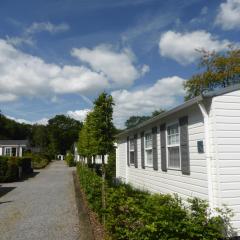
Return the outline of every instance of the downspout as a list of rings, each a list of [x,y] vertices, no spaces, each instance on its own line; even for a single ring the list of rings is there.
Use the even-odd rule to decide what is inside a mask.
[[[209,116],[207,112],[206,108],[203,103],[204,102],[198,102],[198,105],[200,109],[203,116],[204,121],[205,139],[205,150],[207,169],[208,187],[209,206],[212,211],[214,208],[214,201],[213,188],[212,169],[212,161],[210,149],[210,141]]]

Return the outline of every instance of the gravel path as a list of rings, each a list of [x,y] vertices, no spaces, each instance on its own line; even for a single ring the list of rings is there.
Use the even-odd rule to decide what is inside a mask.
[[[10,183],[0,185],[0,240],[49,240],[75,240],[79,239],[79,222],[76,204],[75,197],[72,173],[73,168],[67,168],[64,161],[57,161],[50,164],[50,166],[43,170],[36,170],[40,173],[34,177],[22,182]]]

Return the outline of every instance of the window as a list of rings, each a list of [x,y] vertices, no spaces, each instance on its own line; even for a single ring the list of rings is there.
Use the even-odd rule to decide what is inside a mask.
[[[135,159],[135,155],[134,157],[135,153],[134,149],[135,151],[134,146],[134,139],[132,139],[134,138],[130,139],[130,145],[129,152],[130,160],[130,164],[134,164]]]
[[[146,166],[153,166],[153,160],[152,145],[152,134],[150,133],[146,133],[145,136],[145,152]]]
[[[177,123],[167,127],[167,149],[168,163],[168,167],[171,168],[176,169],[180,169],[181,164],[180,161],[180,137],[179,124]]]
[[[6,147],[5,150],[5,156],[11,156],[11,148],[10,147]]]

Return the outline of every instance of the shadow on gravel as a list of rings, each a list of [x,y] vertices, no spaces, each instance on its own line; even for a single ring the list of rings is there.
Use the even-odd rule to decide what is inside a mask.
[[[9,203],[10,203],[14,201],[7,201],[1,202],[0,200],[0,204]]]
[[[35,172],[34,170],[34,172],[24,176],[23,177],[20,181],[19,179],[18,182],[22,182],[31,178],[33,178],[39,174],[41,172]]]
[[[2,187],[0,184],[0,197],[4,196],[6,194],[11,191],[15,189],[17,187]]]

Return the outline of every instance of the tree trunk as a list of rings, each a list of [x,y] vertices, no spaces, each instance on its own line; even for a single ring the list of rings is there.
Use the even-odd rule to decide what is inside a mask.
[[[105,182],[105,159],[104,157],[106,156],[102,155],[102,208],[104,212],[102,216],[102,222],[105,227],[105,218],[106,202],[106,197]]]
[[[96,173],[96,156],[94,154],[93,159],[93,168]]]

